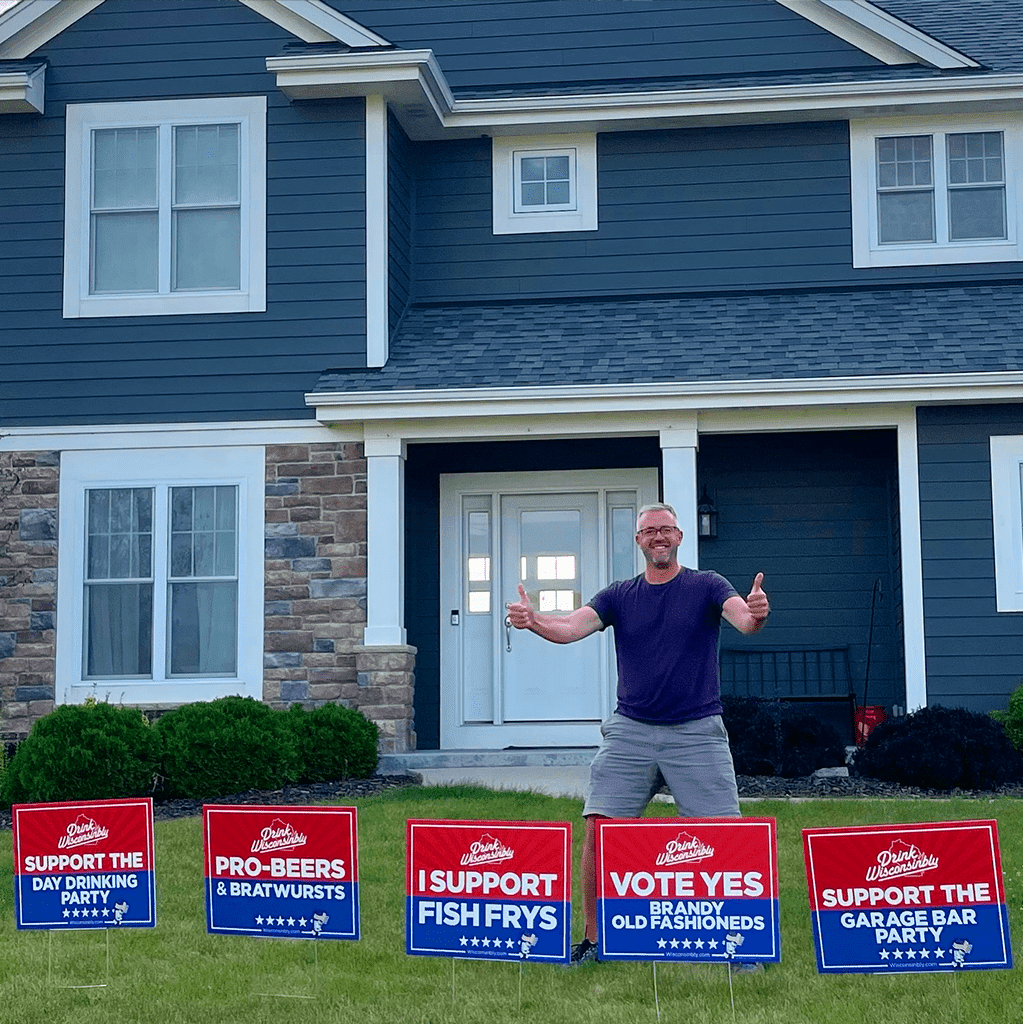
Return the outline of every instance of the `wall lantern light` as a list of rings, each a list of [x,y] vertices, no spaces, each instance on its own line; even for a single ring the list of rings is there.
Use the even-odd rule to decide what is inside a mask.
[[[698,537],[710,539],[717,537],[717,531],[718,513],[709,494],[705,485],[703,489],[697,509],[698,517]]]

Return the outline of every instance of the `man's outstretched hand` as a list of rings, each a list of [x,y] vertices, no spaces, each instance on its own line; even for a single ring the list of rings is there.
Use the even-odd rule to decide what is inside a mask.
[[[513,626],[518,629],[531,629],[535,622],[533,606],[521,582],[518,586],[519,601],[506,604],[508,616]]]
[[[746,603],[754,619],[761,621],[767,618],[770,613],[770,606],[767,594],[761,589],[764,575],[761,571],[755,578],[751,590],[746,599]]]

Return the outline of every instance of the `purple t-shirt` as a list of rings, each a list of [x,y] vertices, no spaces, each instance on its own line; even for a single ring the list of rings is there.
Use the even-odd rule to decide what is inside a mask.
[[[589,603],[605,627],[614,626],[618,671],[618,713],[646,722],[671,723],[701,718],[721,713],[718,649],[722,605],[737,592],[726,579],[714,572],[682,568],[678,575],[665,584],[650,584],[643,575],[615,583],[599,592]]]

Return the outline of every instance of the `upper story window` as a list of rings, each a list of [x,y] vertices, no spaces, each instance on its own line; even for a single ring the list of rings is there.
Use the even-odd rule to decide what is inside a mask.
[[[495,234],[508,233],[559,232],[597,229],[596,136],[591,135],[519,137],[493,140],[493,229]]]
[[[854,267],[925,265],[1021,260],[1018,215],[1015,208],[1016,185],[1021,175],[1021,119],[1008,115],[995,121],[970,116],[942,126],[918,117],[891,122],[850,122]]]
[[[68,105],[67,112],[64,313],[66,317],[115,316],[254,311],[265,310],[265,97]]]

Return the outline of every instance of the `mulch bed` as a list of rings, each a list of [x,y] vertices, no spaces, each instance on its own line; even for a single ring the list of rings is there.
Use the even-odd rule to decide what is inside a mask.
[[[1004,796],[1023,798],[1023,785],[1007,786],[994,791],[954,790],[950,792],[907,787],[874,779],[857,777],[820,779],[812,777],[793,779],[763,776],[738,776],[739,796],[770,799],[856,798],[923,799],[947,799],[954,797],[973,799],[993,799]],[[200,816],[203,804],[239,805],[299,805],[369,796],[389,790],[421,785],[421,777],[415,773],[395,775],[376,775],[369,778],[297,785],[278,790],[251,790],[210,800],[170,799],[154,798],[154,820],[167,820]],[[10,830],[11,817],[8,811],[0,810],[0,830]]]

